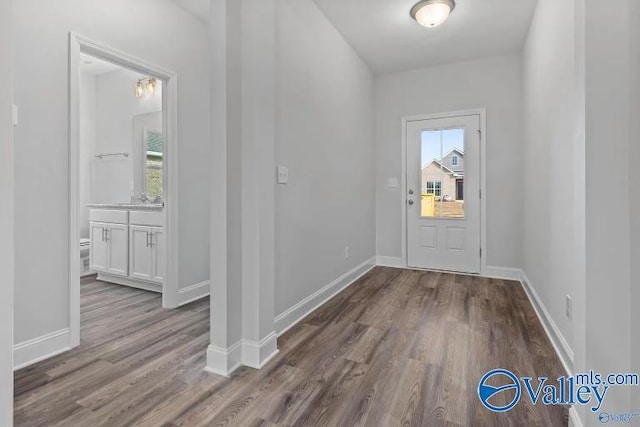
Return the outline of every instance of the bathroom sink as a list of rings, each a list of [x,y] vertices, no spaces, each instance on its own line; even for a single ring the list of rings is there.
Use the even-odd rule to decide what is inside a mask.
[[[153,203],[133,202],[126,202],[122,203],[119,203],[116,205],[125,208],[155,208],[162,207],[165,205],[162,203]]]
[[[152,210],[156,210],[164,208],[164,203],[154,203],[132,202],[121,202],[123,203],[99,204],[90,204],[86,207],[97,209],[117,209],[140,210],[145,210],[149,209]]]

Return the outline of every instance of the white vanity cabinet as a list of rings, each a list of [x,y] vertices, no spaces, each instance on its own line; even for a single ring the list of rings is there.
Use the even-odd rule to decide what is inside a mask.
[[[166,260],[166,248],[164,228],[164,215],[162,211],[113,210],[105,209],[91,209],[90,213],[91,247],[91,269],[98,273],[98,279],[113,283],[145,289],[162,293]]]
[[[91,248],[90,255],[90,266],[93,271],[105,273],[116,276],[121,276],[126,277],[128,274],[128,236],[127,211],[93,211],[90,215]]]
[[[131,212],[130,218],[129,235],[130,244],[129,261],[130,270],[128,275],[133,279],[138,279],[163,284],[165,265],[165,256],[166,250],[164,228],[164,215],[159,212]]]

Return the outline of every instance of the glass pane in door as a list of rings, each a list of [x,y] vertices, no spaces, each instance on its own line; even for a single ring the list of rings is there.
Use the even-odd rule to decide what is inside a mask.
[[[459,219],[464,218],[464,129],[444,129],[423,131],[421,137],[421,216],[425,218],[436,218]]]

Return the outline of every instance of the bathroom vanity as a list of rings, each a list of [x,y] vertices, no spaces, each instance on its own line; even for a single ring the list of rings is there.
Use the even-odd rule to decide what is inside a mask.
[[[97,273],[99,280],[162,293],[166,261],[166,248],[163,204],[153,204],[121,203],[123,204],[89,205],[90,232],[91,238],[90,265],[91,270]]]

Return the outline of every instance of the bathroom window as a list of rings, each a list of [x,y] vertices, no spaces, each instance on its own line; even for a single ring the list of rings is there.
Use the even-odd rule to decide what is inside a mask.
[[[162,196],[163,192],[163,136],[161,132],[149,130],[145,130],[146,156],[146,194],[150,196]]]

